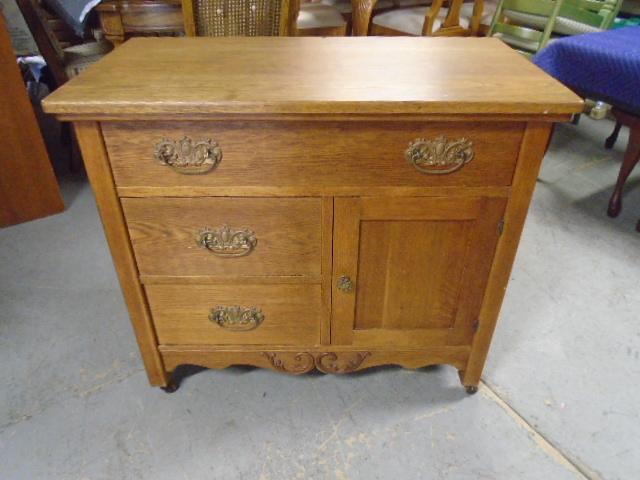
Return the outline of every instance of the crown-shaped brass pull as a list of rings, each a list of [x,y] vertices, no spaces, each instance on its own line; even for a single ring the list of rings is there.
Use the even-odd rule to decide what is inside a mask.
[[[249,255],[257,245],[257,239],[253,231],[247,229],[241,230],[231,229],[228,225],[224,225],[217,229],[212,229],[206,228],[200,232],[198,239],[198,244],[220,257],[239,257]]]
[[[454,140],[448,140],[445,136],[441,135],[434,139],[429,139],[419,138],[411,142],[405,153],[405,159],[420,172],[426,174],[447,174],[455,172],[471,161],[474,156],[474,151],[472,142],[466,138],[462,138]]]
[[[228,330],[235,331],[248,331],[257,328],[263,321],[265,317],[261,310],[255,307],[243,307],[237,305],[233,306],[218,306],[211,310],[209,317],[211,321]]]
[[[222,151],[217,142],[211,140],[197,141],[194,142],[191,138],[185,136],[182,140],[176,141],[163,139],[155,145],[155,150],[154,155],[157,161],[163,165],[168,166],[177,172],[183,174],[203,174],[215,168],[222,158]]]

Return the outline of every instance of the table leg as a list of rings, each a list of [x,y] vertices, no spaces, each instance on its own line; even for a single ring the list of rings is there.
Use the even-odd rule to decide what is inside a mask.
[[[616,115],[620,122],[630,127],[629,141],[618,177],[614,191],[609,202],[607,213],[610,217],[617,217],[621,211],[622,203],[622,196],[624,185],[628,177],[640,159],[640,117],[636,117],[625,113],[617,112]]]

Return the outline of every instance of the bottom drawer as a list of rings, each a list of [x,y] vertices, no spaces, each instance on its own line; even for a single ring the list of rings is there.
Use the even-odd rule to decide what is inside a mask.
[[[322,312],[321,287],[317,285],[164,285],[146,285],[146,290],[158,338],[160,344],[181,344],[238,345],[257,344],[290,345],[314,345],[319,343]]]

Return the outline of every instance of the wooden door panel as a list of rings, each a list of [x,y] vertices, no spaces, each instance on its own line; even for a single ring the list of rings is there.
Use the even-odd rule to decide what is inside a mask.
[[[471,341],[499,232],[498,228],[506,202],[506,198],[412,198],[400,198],[335,199],[334,262],[334,280],[332,342],[343,344],[415,347],[437,345],[465,345]],[[354,284],[353,292],[345,292],[337,288],[338,278],[347,275]]]

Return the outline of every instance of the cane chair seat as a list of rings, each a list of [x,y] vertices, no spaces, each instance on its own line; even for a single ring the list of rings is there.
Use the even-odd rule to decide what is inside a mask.
[[[397,9],[376,15],[372,20],[373,24],[382,27],[414,36],[421,36],[425,20],[425,16],[430,6],[420,6],[418,7]],[[437,32],[447,17],[448,12],[448,8],[441,8],[434,21],[433,28],[433,33]],[[460,26],[465,29],[469,28],[469,21],[460,17]]]
[[[352,5],[351,0],[323,0],[319,3],[326,5],[330,5],[334,7],[341,13],[345,15],[348,15],[352,13]],[[393,8],[395,5],[393,0],[378,0],[373,8],[374,11],[385,10]]]
[[[500,0],[484,0],[483,11],[480,20],[480,26],[484,28],[485,32],[489,28]],[[463,19],[467,24],[471,23],[474,11],[474,3],[464,3],[460,10],[460,16],[461,24]]]
[[[304,3],[300,5],[300,9],[297,20],[297,27],[299,31],[314,29],[343,28],[346,32],[346,22],[340,12],[335,7],[319,3]]]

